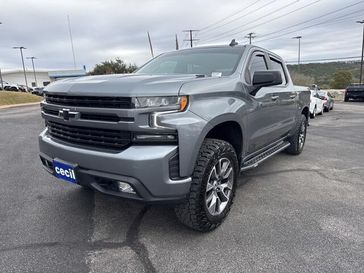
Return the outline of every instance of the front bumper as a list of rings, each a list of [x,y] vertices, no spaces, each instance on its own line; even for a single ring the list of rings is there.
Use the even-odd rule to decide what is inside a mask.
[[[56,158],[72,164],[77,164],[76,176],[79,184],[87,186],[106,194],[150,203],[169,202],[178,202],[184,200],[189,192],[191,180],[190,176],[177,179],[171,179],[169,173],[169,165],[171,158],[175,156],[178,152],[178,146],[174,145],[156,145],[132,146],[118,153],[112,153],[85,149],[67,145],[52,139],[47,134],[47,130],[44,130],[39,137],[40,156],[43,164],[48,172],[53,174],[52,161]],[[137,194],[120,192],[116,186],[116,181],[122,181],[132,185]]]

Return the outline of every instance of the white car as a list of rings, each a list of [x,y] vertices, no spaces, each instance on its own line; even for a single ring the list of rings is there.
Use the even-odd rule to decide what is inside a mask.
[[[311,91],[310,104],[310,116],[313,120],[315,118],[317,114],[318,114],[322,115],[324,111],[324,102],[320,97],[317,91],[315,90],[309,90]]]

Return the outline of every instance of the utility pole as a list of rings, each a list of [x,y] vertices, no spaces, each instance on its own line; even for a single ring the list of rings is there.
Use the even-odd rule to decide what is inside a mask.
[[[176,50],[179,50],[179,46],[177,33],[176,35],[175,33],[176,46]]]
[[[148,39],[151,53],[152,57],[153,58],[154,58],[154,54],[151,40],[149,32],[147,32]]]
[[[292,39],[297,39],[298,41],[298,71],[300,71],[300,63],[301,47],[301,41],[300,43],[302,36],[295,36],[297,37],[292,37]]]
[[[0,77],[1,89],[3,90],[4,89],[2,76],[1,67],[0,70]]]
[[[68,27],[70,39],[72,52],[73,58],[74,68],[76,71],[76,61],[74,48],[73,39],[71,27],[70,18],[68,14],[67,17]]]
[[[17,47],[13,47],[13,49],[19,49],[20,51],[22,63],[24,75],[26,88],[28,92],[28,85],[26,73],[23,54],[23,49],[27,49],[25,47],[21,46]]]
[[[190,46],[192,49],[193,45],[193,41],[197,41],[198,39],[193,38],[193,34],[194,32],[198,32],[200,30],[195,30],[189,29],[191,30],[183,30],[183,32],[185,32],[189,33],[189,39],[185,39],[184,41],[188,41],[190,42]]]
[[[36,57],[32,56],[33,57],[28,57],[25,59],[31,59],[33,71],[35,82],[35,87],[37,87],[37,81],[35,69],[34,63],[34,59],[38,59]]]
[[[249,44],[252,44],[252,38],[253,40],[256,36],[253,35],[256,33],[253,32],[249,33],[248,32],[247,36],[244,37],[249,39]]]
[[[362,84],[363,68],[363,63],[364,47],[364,20],[360,20],[362,21],[358,21],[356,22],[363,25],[363,34],[362,49],[361,59],[360,74],[360,84]]]

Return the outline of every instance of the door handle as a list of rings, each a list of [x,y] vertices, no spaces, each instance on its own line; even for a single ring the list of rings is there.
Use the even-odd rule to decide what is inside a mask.
[[[290,98],[293,99],[297,96],[297,93],[294,93],[290,95]]]
[[[271,98],[271,100],[275,101],[280,97],[277,95],[273,95]]]

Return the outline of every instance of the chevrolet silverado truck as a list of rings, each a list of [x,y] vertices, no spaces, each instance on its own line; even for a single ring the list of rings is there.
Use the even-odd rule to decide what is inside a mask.
[[[240,173],[256,166],[273,155],[283,150],[292,155],[300,154],[304,147],[309,114],[310,92],[307,87],[294,86],[284,62],[279,56],[265,49],[249,45],[214,46],[186,49],[163,54],[151,60],[133,74],[90,76],[58,81],[46,87],[44,100],[41,104],[41,112],[46,128],[39,136],[40,158],[46,170],[56,177],[108,195],[142,201],[146,203],[165,203],[174,205],[177,217],[185,225],[201,232],[210,231],[220,225],[229,212],[233,201]]]

